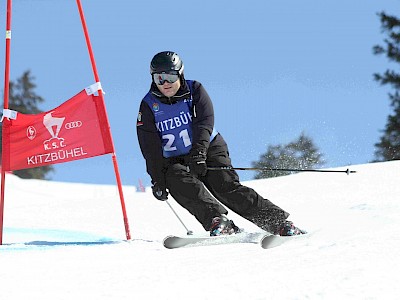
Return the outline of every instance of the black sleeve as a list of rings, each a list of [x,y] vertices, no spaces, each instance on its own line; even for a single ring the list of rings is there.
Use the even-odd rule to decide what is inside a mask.
[[[163,168],[162,142],[156,127],[154,116],[149,106],[143,100],[141,103],[137,121],[137,135],[141,151],[146,161],[147,171],[151,178],[153,184],[157,182],[165,186],[165,176]]]
[[[211,100],[208,94],[202,84],[194,80],[193,86],[193,90],[192,94],[193,100],[193,128],[192,126],[193,133],[192,148],[191,153],[195,154],[201,151],[207,152],[210,142],[210,137],[212,133],[214,126],[214,114],[213,105]]]

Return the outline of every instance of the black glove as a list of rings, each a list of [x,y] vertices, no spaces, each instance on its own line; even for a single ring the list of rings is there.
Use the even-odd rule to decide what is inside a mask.
[[[193,154],[189,156],[189,163],[188,161],[190,171],[192,174],[201,176],[205,176],[207,172],[207,166],[206,161],[207,157],[205,151],[199,151],[195,154]]]
[[[168,199],[168,193],[165,186],[162,186],[156,182],[152,187],[153,196],[157,199],[161,201],[164,201]]]

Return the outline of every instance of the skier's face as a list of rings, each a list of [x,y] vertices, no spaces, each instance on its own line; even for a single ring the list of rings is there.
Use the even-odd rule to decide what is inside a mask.
[[[157,86],[160,92],[165,96],[169,98],[175,95],[179,89],[181,85],[180,80],[178,80],[172,83],[165,81],[164,82],[162,85],[157,84]]]

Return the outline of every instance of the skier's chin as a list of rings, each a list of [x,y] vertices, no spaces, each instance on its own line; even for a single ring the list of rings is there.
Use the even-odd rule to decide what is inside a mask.
[[[173,91],[172,87],[170,88],[164,88],[163,90],[163,94],[168,97],[170,97],[174,95],[174,89]]]

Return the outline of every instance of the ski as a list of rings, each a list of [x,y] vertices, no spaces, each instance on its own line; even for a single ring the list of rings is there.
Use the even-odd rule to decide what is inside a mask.
[[[196,235],[180,236],[171,235],[164,238],[163,243],[164,247],[171,249],[193,246],[201,246],[218,245],[234,243],[260,243],[260,240],[264,238],[266,234],[261,232],[250,233],[246,232],[239,233],[230,235],[214,236]]]
[[[274,235],[266,235],[260,240],[260,244],[263,249],[268,249],[273,248],[279,246],[285,242],[286,242],[287,239],[290,239],[290,237],[285,237]]]
[[[301,239],[302,237],[306,237],[310,235],[308,234],[303,234],[299,235],[288,236],[270,235],[266,235],[260,239],[260,244],[263,249],[268,249],[273,248],[279,246],[288,241],[295,239]]]
[[[268,233],[258,232],[248,233],[250,232],[243,232],[235,234],[229,235],[215,236],[197,235],[179,236],[171,235],[164,238],[163,243],[164,247],[170,249],[180,248],[185,247],[202,246],[219,245],[235,243],[251,243],[258,244],[264,249],[268,249],[272,248],[277,247],[288,241],[295,239],[300,239],[309,236],[309,234],[305,234],[292,236],[286,236],[272,235]]]

